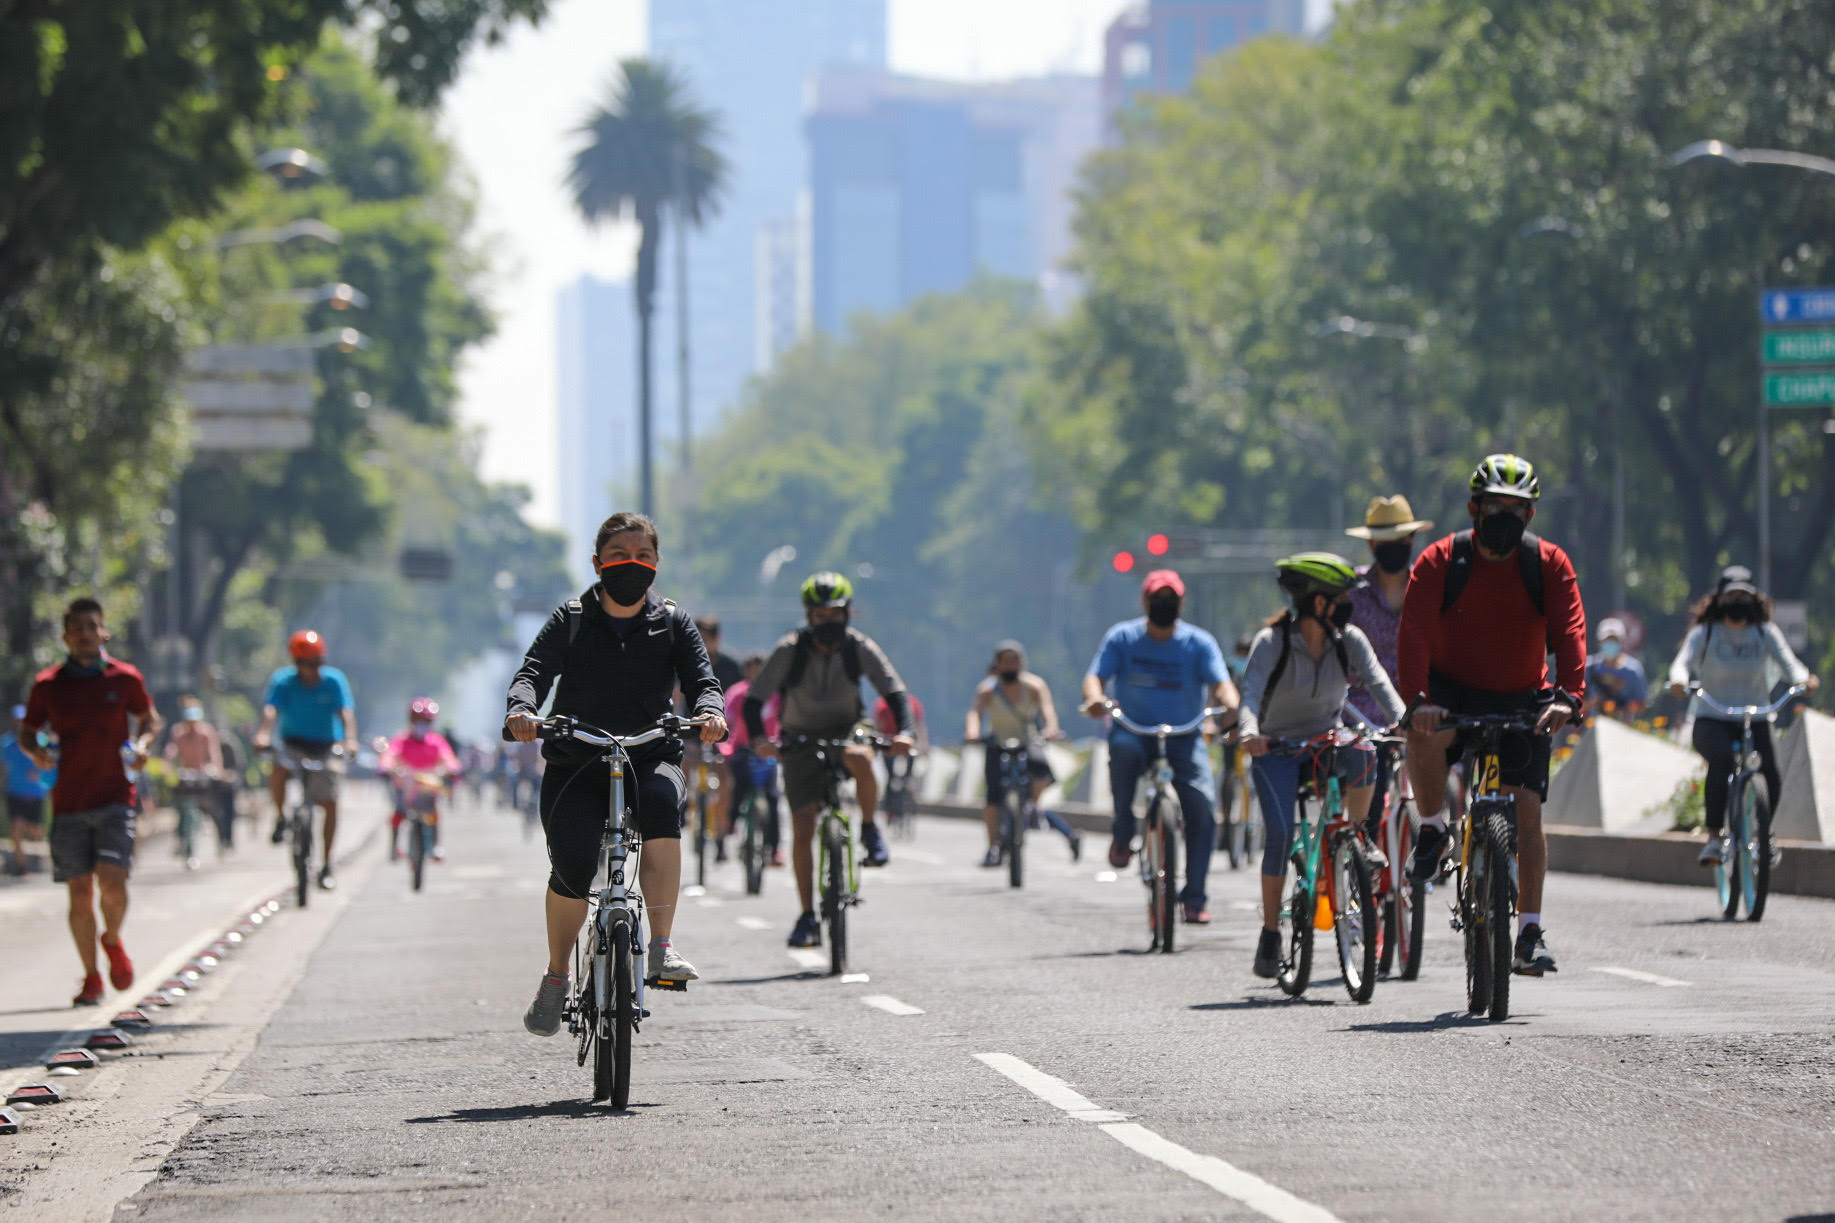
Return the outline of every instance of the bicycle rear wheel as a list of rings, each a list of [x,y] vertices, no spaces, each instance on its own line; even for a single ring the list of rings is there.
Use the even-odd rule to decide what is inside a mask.
[[[1772,849],[1769,803],[1764,789],[1754,777],[1746,784],[1744,809],[1746,834],[1744,841],[1743,893],[1749,922],[1762,921],[1768,897]]]
[[[1292,873],[1280,919],[1286,926],[1286,954],[1280,966],[1277,982],[1284,993],[1296,997],[1304,993],[1310,980],[1313,945],[1315,907],[1312,890],[1307,886],[1305,860],[1296,852],[1289,863]]]
[[[1331,851],[1334,932],[1345,987],[1353,1002],[1366,1003],[1374,993],[1378,947],[1373,936],[1376,925],[1372,905],[1369,867],[1354,833],[1340,832],[1333,840]]]
[[[1023,887],[1023,849],[1025,834],[1026,813],[1022,796],[1010,792],[1005,799],[1005,818],[1007,836],[1005,849],[1008,865],[1010,888]]]
[[[830,953],[830,975],[839,976],[847,972],[847,862],[848,838],[846,821],[832,812],[824,822],[822,847],[823,855],[822,906]]]

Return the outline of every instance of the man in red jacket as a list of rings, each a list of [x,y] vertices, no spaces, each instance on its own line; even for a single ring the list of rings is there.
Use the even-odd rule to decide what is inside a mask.
[[[54,880],[68,885],[69,926],[86,974],[74,1002],[79,1007],[100,1002],[104,992],[97,961],[97,895],[102,918],[99,942],[109,962],[111,983],[119,991],[132,987],[135,973],[120,936],[128,904],[128,885],[136,839],[134,782],[128,771],[145,767],[149,745],[162,727],[137,669],[106,654],[108,637],[102,605],[92,597],[74,599],[65,610],[63,638],[70,657],[35,677],[23,723],[22,741],[36,743],[38,730],[48,729],[56,736],[58,759],[38,747],[27,750],[39,768],[59,767],[52,795],[53,819],[49,838]]]
[[[1470,481],[1473,529],[1435,542],[1417,560],[1407,587],[1399,629],[1397,688],[1413,712],[1408,733],[1408,766],[1419,810],[1426,814],[1408,874],[1419,882],[1436,873],[1448,839],[1444,797],[1448,768],[1464,754],[1459,735],[1439,726],[1446,716],[1536,712],[1535,733],[1504,737],[1500,765],[1502,792],[1516,797],[1520,923],[1513,966],[1517,972],[1537,977],[1557,967],[1545,941],[1540,912],[1547,858],[1540,811],[1549,786],[1550,736],[1574,717],[1584,693],[1587,652],[1586,620],[1572,563],[1562,549],[1526,533],[1539,497],[1539,481],[1529,461],[1503,453],[1480,462]],[[1546,655],[1556,655],[1556,685],[1550,689]]]

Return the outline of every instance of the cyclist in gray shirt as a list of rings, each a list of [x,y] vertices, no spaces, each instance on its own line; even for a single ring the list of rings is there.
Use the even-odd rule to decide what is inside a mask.
[[[841,574],[826,572],[810,576],[801,590],[808,626],[785,636],[776,645],[748,692],[742,708],[755,753],[766,760],[778,755],[778,746],[765,735],[763,705],[775,692],[783,695],[781,722],[785,738],[845,739],[863,716],[858,683],[863,676],[881,693],[895,716],[899,732],[893,741],[893,754],[909,754],[914,743],[912,712],[905,685],[880,647],[849,624],[853,593],[851,583]],[[792,858],[802,910],[788,942],[793,947],[818,947],[821,935],[813,904],[813,835],[825,791],[826,769],[812,753],[796,752],[783,759],[784,789],[793,820]],[[850,747],[845,760],[857,787],[866,867],[884,866],[890,859],[886,842],[875,821],[878,792],[871,749]]]

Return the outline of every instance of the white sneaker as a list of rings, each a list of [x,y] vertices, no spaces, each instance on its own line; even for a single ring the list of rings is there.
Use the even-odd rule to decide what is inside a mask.
[[[648,959],[649,968],[647,976],[651,980],[687,981],[698,979],[698,971],[678,953],[671,943],[660,940],[651,942]]]

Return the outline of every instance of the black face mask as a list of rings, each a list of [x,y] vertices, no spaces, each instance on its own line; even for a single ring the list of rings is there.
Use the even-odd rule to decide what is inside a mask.
[[[1756,605],[1750,601],[1741,600],[1722,604],[1720,609],[1722,619],[1728,621],[1750,622],[1756,619]]]
[[[813,625],[812,630],[816,642],[825,647],[837,646],[845,639],[848,626],[846,618],[838,621],[827,621]]]
[[[1480,518],[1475,529],[1477,540],[1488,550],[1499,555],[1508,554],[1518,546],[1526,530],[1527,523],[1514,513],[1499,510],[1489,513]]]
[[[1151,596],[1147,604],[1147,620],[1155,626],[1163,628],[1170,627],[1178,621],[1183,602],[1178,595],[1168,593]]]
[[[1355,609],[1350,602],[1330,605],[1326,618],[1332,626],[1341,631],[1349,626]]]
[[[1375,543],[1372,548],[1373,557],[1378,567],[1389,574],[1400,573],[1409,568],[1413,546],[1411,538]]]
[[[656,567],[634,560],[607,564],[599,569],[602,587],[613,602],[622,606],[631,606],[641,602],[655,580]]]
[[[1021,672],[1017,669],[1013,670],[1000,670],[997,674],[1002,682],[1010,684],[1015,683],[1019,680]]]

